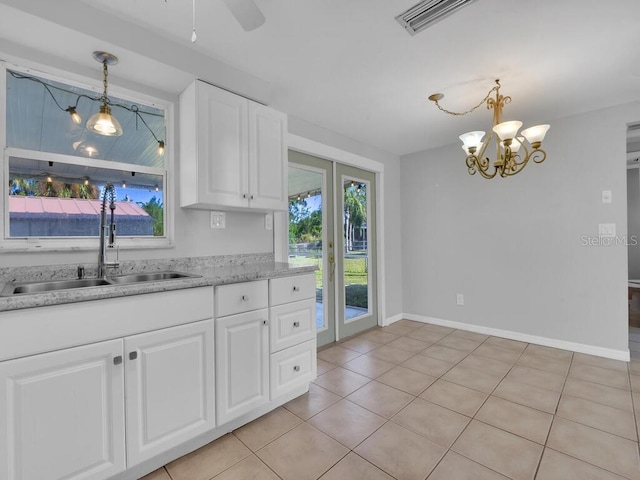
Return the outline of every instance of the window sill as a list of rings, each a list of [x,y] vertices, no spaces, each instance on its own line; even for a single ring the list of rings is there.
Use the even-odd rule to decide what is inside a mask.
[[[99,247],[99,239],[83,239],[71,238],[41,239],[13,239],[0,241],[0,255],[4,253],[35,252],[43,251],[50,252],[54,252],[97,251]],[[121,250],[173,249],[175,246],[174,242],[167,238],[148,239],[130,238],[119,238],[115,245]]]

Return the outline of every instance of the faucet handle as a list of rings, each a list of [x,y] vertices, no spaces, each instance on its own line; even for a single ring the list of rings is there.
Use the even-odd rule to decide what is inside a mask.
[[[109,227],[109,247],[113,247],[115,243],[116,233],[116,225],[115,223],[111,223]]]
[[[84,279],[85,273],[85,269],[84,265],[78,265],[77,270],[77,275],[80,280]]]

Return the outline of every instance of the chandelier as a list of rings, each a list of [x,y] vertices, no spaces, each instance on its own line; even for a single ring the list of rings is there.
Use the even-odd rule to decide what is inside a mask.
[[[445,109],[438,103],[445,96],[439,93],[430,95],[429,100],[433,101],[440,110],[451,115],[461,116],[471,113],[485,103],[488,109],[493,109],[493,124],[492,133],[483,141],[485,131],[473,131],[465,133],[459,136],[463,143],[462,149],[466,152],[466,163],[470,176],[478,172],[483,177],[489,179],[493,178],[498,174],[502,177],[512,176],[522,171],[530,160],[536,163],[542,163],[546,158],[546,152],[540,148],[543,140],[551,125],[537,125],[518,132],[522,125],[521,121],[510,121],[502,122],[502,111],[504,106],[511,102],[511,97],[500,95],[500,83],[497,78],[496,84],[479,104],[464,112],[453,112]],[[496,154],[492,172],[490,159],[484,156],[495,133]],[[525,139],[529,144],[531,150],[525,145]],[[490,97],[495,91],[495,98]]]

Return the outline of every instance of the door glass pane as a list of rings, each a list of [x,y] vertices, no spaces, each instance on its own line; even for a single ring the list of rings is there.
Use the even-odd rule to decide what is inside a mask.
[[[369,314],[369,253],[367,231],[368,219],[367,196],[367,188],[368,182],[354,179],[344,179],[344,204],[343,221],[344,247],[344,274],[345,296],[345,321],[347,322],[363,315]]]
[[[322,243],[323,237],[323,196],[322,192],[323,178],[323,173],[290,166],[289,174],[289,263],[317,266],[316,275],[316,326],[318,330],[325,329],[327,325],[325,309],[323,307],[323,280],[324,280]]]

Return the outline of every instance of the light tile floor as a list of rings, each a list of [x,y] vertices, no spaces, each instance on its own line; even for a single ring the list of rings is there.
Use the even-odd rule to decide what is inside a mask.
[[[314,480],[384,480],[496,480],[500,479],[577,480],[640,480],[638,429],[640,425],[640,358],[627,363],[405,320],[384,328],[377,328],[318,352],[318,377],[307,394],[145,477],[145,480],[242,480],[255,479]]]

